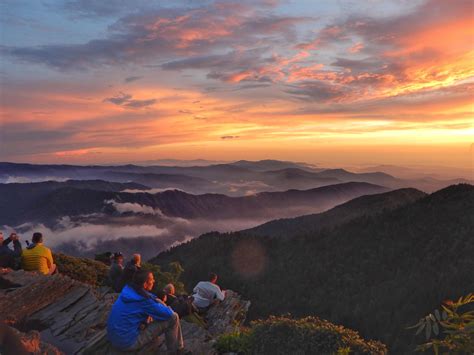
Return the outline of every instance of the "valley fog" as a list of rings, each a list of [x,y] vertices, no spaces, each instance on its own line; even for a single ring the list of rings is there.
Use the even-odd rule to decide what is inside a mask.
[[[40,223],[28,223],[14,228],[5,226],[6,231],[18,230],[22,241],[29,240],[34,232],[41,232],[45,237],[46,243],[56,252],[62,252],[76,256],[94,257],[95,254],[120,251],[127,257],[136,252],[140,253],[145,260],[152,258],[168,248],[190,240],[200,235],[211,231],[226,232],[236,231],[256,226],[267,221],[269,219],[237,219],[215,220],[206,219],[188,220],[180,218],[163,218],[157,217],[153,218],[140,216],[128,216],[111,218],[103,216],[91,216],[76,218],[63,217],[55,227],[48,227]]]

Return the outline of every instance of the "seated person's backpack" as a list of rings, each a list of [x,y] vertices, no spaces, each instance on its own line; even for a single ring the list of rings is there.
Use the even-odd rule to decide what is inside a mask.
[[[167,299],[166,304],[172,308],[181,318],[189,315],[193,313],[194,311],[194,307],[192,303],[192,297],[187,296],[183,295],[175,296],[171,295],[167,295]]]

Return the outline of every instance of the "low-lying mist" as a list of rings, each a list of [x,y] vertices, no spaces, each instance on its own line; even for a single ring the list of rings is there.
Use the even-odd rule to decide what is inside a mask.
[[[97,254],[109,251],[113,252],[120,251],[127,257],[136,252],[141,253],[144,259],[148,259],[171,247],[190,240],[204,233],[212,231],[225,232],[241,230],[253,227],[267,221],[269,219],[224,219],[220,220],[172,218],[163,216],[158,213],[146,215],[142,214],[127,213],[114,217],[98,214],[76,217],[62,217],[54,227],[48,227],[41,223],[26,223],[16,227],[3,226],[7,233],[16,230],[20,235],[22,241],[29,240],[34,232],[41,232],[45,239],[45,245],[52,248],[53,252],[64,252],[71,255],[92,257]]]

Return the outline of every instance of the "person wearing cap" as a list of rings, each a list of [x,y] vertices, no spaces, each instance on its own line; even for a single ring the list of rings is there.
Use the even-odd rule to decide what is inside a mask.
[[[123,265],[124,258],[121,252],[117,252],[113,254],[111,266],[109,270],[108,277],[110,286],[117,292],[121,292],[123,285],[123,280],[122,282],[124,266]]]
[[[15,233],[11,233],[9,238],[4,240],[3,232],[0,232],[0,267],[9,268],[15,268],[16,259],[20,257],[22,253],[22,247],[17,234]],[[13,241],[13,250],[8,246]]]
[[[28,245],[26,249],[22,251],[21,258],[21,262],[22,268],[26,271],[38,271],[45,275],[49,275],[53,274],[58,270],[54,262],[51,250],[43,245],[43,235],[38,232],[34,232],[32,239],[32,243]]]

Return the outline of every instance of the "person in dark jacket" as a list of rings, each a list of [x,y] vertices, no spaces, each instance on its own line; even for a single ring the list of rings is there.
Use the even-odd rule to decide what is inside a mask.
[[[152,342],[158,341],[160,334],[165,333],[166,344],[168,352],[178,354],[184,353],[184,345],[179,316],[175,313],[153,294],[151,292],[155,281],[152,273],[144,270],[139,270],[135,274],[131,284],[125,285],[119,297],[112,307],[107,323],[107,332],[108,338],[113,347],[122,351],[136,351],[141,349]]]
[[[122,286],[131,283],[133,279],[134,274],[139,270],[141,269],[141,255],[139,254],[133,254],[131,260],[125,265],[122,277]]]
[[[0,267],[4,267],[15,268],[16,266],[16,261],[21,257],[22,251],[22,247],[17,234],[15,233],[11,233],[9,238],[4,240],[2,231],[0,234]],[[13,250],[8,246],[13,241]]]
[[[124,259],[122,254],[119,252],[115,253],[114,253],[112,262],[111,266],[109,270],[108,277],[110,286],[117,292],[121,291],[123,286],[122,282],[123,274],[123,263]]]
[[[164,286],[163,291],[166,296],[166,304],[172,308],[181,318],[188,316],[194,312],[194,308],[192,303],[193,299],[190,297],[183,295],[176,295],[175,286],[171,283]]]

